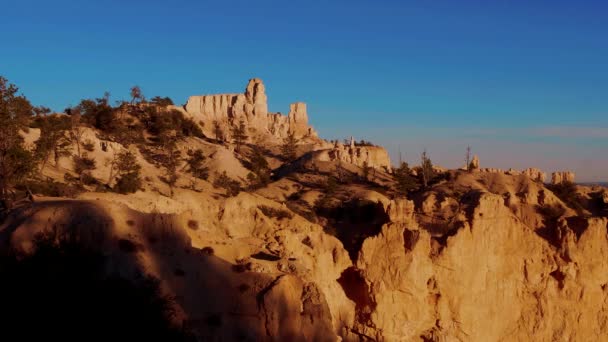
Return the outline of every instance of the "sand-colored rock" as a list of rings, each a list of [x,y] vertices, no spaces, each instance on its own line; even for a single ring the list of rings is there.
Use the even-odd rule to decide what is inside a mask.
[[[546,174],[541,170],[537,168],[530,168],[523,170],[521,173],[529,177],[533,180],[541,182],[545,182],[546,178]]]
[[[425,339],[483,341],[527,340],[531,335],[536,340],[567,340],[576,341],[597,340],[607,336],[608,290],[604,285],[608,280],[608,265],[596,258],[608,252],[607,220],[561,221],[559,248],[555,248],[538,234],[524,226],[504,205],[501,196],[482,194],[469,219],[455,226],[456,232],[445,240],[433,238],[426,232],[414,226],[410,229],[397,225],[386,225],[377,237],[367,239],[363,245],[357,265],[370,285],[370,301],[376,304],[368,322],[359,322],[360,332],[378,339],[393,341]],[[581,234],[580,227],[587,227]]]
[[[269,113],[268,108],[267,97],[264,84],[260,79],[254,78],[249,81],[244,94],[228,94],[191,96],[184,107],[184,112],[192,117],[197,123],[201,123],[203,130],[207,136],[214,137],[213,128],[214,122],[218,122],[223,128],[225,135],[230,137],[232,127],[237,126],[241,120],[245,122],[250,140],[261,137],[270,137],[280,142],[292,132],[296,138],[311,138],[317,140],[317,135],[313,128],[308,125],[308,118],[305,103],[297,102],[290,105],[290,110],[287,116],[277,113]]]
[[[474,170],[476,170],[480,169],[480,164],[479,157],[476,155],[474,155],[471,161],[470,168]]]
[[[556,172],[552,173],[551,183],[554,184],[560,184],[566,182],[574,183],[575,177],[575,176],[574,172],[568,171],[560,171]]]
[[[387,151],[383,147],[377,146],[347,146],[338,142],[334,148],[312,152],[312,159],[315,161],[326,162],[337,161],[352,164],[361,167],[365,165],[372,168],[389,171],[392,169],[390,158]]]

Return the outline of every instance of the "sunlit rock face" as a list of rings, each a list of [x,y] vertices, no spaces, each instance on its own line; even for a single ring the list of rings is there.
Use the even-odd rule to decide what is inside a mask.
[[[186,113],[191,115],[197,123],[201,124],[206,134],[213,136],[212,130],[215,122],[219,123],[229,137],[232,127],[238,126],[242,120],[250,133],[254,136],[267,136],[279,139],[285,139],[291,132],[296,138],[311,137],[317,137],[316,132],[308,124],[308,118],[306,104],[301,102],[292,103],[287,116],[277,113],[269,113],[265,84],[259,79],[255,78],[250,80],[243,94],[227,94],[191,96],[184,107]]]
[[[555,185],[567,182],[574,183],[575,177],[575,176],[574,172],[568,171],[560,171],[558,172],[553,172],[552,175],[551,183]]]

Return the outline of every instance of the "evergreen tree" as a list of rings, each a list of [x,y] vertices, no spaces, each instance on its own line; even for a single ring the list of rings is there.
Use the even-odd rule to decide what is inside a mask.
[[[215,120],[213,122],[213,133],[217,141],[222,141],[224,140],[223,135],[224,137],[224,133],[220,125],[219,121]]]
[[[415,189],[417,186],[415,178],[413,176],[408,164],[406,162],[402,162],[400,166],[393,171],[393,177],[397,184],[396,187],[397,191],[402,195],[406,195],[409,192]]]
[[[432,163],[430,159],[427,154],[426,150],[425,149],[421,155],[421,174],[424,188],[427,188],[430,181],[434,178],[435,174]]]
[[[295,137],[293,132],[290,132],[281,147],[281,151],[283,158],[287,161],[291,161],[295,160],[297,156],[296,151],[297,153],[297,141]]]
[[[240,148],[242,144],[246,141],[248,137],[244,119],[240,119],[238,126],[232,128],[232,135],[236,145],[236,151],[240,153]]]
[[[203,164],[206,159],[201,148],[193,151],[188,151],[188,156],[189,156],[186,160],[187,166],[190,172],[192,173],[194,177],[201,179],[207,179],[209,175],[209,169],[203,165]]]
[[[23,147],[23,139],[19,133],[20,129],[26,128],[29,121],[33,113],[34,108],[25,97],[16,95],[18,88],[13,84],[9,84],[5,78],[0,76],[0,202],[0,207],[10,208],[11,204],[8,198],[9,189],[16,183],[27,176],[35,167],[31,153]]]
[[[117,192],[125,194],[126,193],[133,193],[140,189],[142,181],[140,175],[142,166],[137,163],[136,157],[131,151],[125,150],[127,151],[121,151],[118,155],[115,163],[115,167],[117,171],[118,178],[114,188]]]

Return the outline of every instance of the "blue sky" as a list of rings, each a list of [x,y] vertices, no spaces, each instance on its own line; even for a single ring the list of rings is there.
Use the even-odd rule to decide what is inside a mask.
[[[0,74],[17,84],[35,104],[61,110],[83,98],[98,97],[108,90],[116,100],[128,97],[129,87],[137,83],[147,96],[167,95],[182,104],[190,94],[241,92],[249,78],[262,77],[267,87],[270,110],[286,113],[290,102],[307,101],[312,123],[324,138],[344,138],[351,135],[385,145],[396,159],[399,151],[413,164],[425,147],[435,163],[449,167],[460,166],[467,144],[480,156],[482,167],[521,168],[536,166],[547,170],[573,169],[582,181],[608,181],[608,5],[601,1],[404,1],[263,1],[115,1],[20,1],[1,4],[0,29],[4,33],[0,47]]]

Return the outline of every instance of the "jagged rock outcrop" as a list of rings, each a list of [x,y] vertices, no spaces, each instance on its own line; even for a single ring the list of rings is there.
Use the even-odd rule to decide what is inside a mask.
[[[553,172],[552,175],[551,183],[555,185],[556,184],[560,184],[566,182],[574,183],[575,177],[575,176],[574,172],[568,171],[559,171],[557,172]]]
[[[388,152],[383,147],[377,146],[362,146],[352,143],[349,145],[345,145],[341,143],[336,143],[333,148],[313,152],[313,160],[322,162],[337,161],[348,163],[361,167],[365,165],[372,168],[390,171],[392,167]]]
[[[454,222],[453,228],[446,235],[434,237],[416,225],[386,224],[379,235],[365,240],[356,265],[360,275],[368,285],[365,310],[359,305],[355,327],[357,332],[377,340],[396,341],[437,341],[450,340],[487,341],[528,340],[532,336],[537,340],[547,341],[564,340],[574,341],[603,340],[608,336],[608,264],[601,261],[608,253],[607,219],[561,219],[551,234],[535,231],[524,225],[504,204],[504,198],[483,192]]]
[[[501,169],[497,168],[483,168],[480,172],[497,173],[512,175],[518,175],[522,174],[530,178],[535,181],[545,182],[546,178],[546,174],[541,170],[537,168],[528,168],[520,172],[514,169],[510,168],[509,170],[505,171]]]
[[[196,122],[201,123],[204,131],[209,136],[214,136],[213,131],[214,122],[218,122],[224,129],[225,134],[230,135],[230,128],[238,125],[241,120],[245,121],[249,133],[255,135],[268,136],[278,139],[282,139],[292,132],[296,138],[311,137],[315,139],[317,135],[313,128],[308,125],[308,118],[306,108],[306,104],[299,102],[291,104],[289,114],[286,116],[279,113],[269,113],[266,92],[262,80],[256,78],[250,80],[243,94],[225,94],[213,95],[191,96],[184,107],[186,113],[192,116]]]
[[[533,180],[541,182],[545,182],[546,178],[546,174],[541,170],[537,168],[530,168],[523,170],[522,173],[527,176]]]
[[[469,166],[469,168],[473,170],[477,170],[480,168],[480,164],[479,157],[476,155],[474,155]]]

